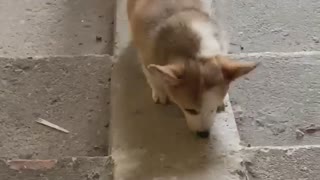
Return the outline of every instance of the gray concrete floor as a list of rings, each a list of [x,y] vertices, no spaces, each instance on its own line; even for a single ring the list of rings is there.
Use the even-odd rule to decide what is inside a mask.
[[[0,0],[0,35],[1,39],[0,44],[0,55],[8,57],[44,55],[73,55],[96,54],[111,54],[113,46],[113,26],[115,1],[111,0],[46,0],[20,0],[18,1]],[[96,36],[103,38],[97,41]]]

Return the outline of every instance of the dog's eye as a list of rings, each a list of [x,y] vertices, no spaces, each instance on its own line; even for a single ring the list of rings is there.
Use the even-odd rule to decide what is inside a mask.
[[[194,109],[184,109],[186,112],[192,115],[196,115],[200,113],[196,110]]]

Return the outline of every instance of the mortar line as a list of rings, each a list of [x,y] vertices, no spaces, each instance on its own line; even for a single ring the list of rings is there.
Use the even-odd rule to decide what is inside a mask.
[[[320,145],[293,145],[291,146],[261,146],[247,147],[243,147],[243,150],[267,150],[265,151],[272,150],[291,150],[308,149],[319,148],[320,150]]]
[[[247,57],[263,58],[264,57],[293,57],[310,56],[318,56],[320,55],[320,51],[297,51],[295,52],[263,52],[247,53],[229,54],[228,54],[229,56],[242,58]]]
[[[269,52],[249,53],[248,53],[228,54],[228,56],[236,58],[247,58],[245,57],[257,58],[272,57],[279,58],[294,57],[313,56],[320,56],[320,51],[298,51],[296,52]],[[106,57],[116,57],[117,53],[113,54],[115,55],[107,54],[93,54],[73,55],[46,55],[26,56],[18,56],[14,57],[10,56],[11,57],[0,55],[0,59],[30,59],[28,58],[37,59],[57,58],[68,58],[95,57],[101,58]],[[115,49],[119,49],[121,48],[117,48]]]
[[[10,59],[21,60],[25,59],[34,60],[44,59],[57,58],[71,58],[69,59],[78,58],[88,58],[92,57],[97,58],[108,58],[113,57],[112,55],[108,54],[84,54],[82,55],[45,55],[27,56],[18,56],[14,57],[10,56],[1,56],[0,54],[0,59]]]

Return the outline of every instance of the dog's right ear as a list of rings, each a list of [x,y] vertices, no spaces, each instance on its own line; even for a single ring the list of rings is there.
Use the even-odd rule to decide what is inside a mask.
[[[148,66],[148,69],[151,74],[157,78],[158,78],[168,85],[173,86],[174,86],[178,85],[181,81],[181,77],[183,73],[184,69],[182,65],[175,64],[162,66],[160,65],[158,65],[152,64]]]
[[[242,76],[243,76],[254,70],[260,63],[252,62],[247,62],[231,60],[231,59],[223,57],[221,57],[219,58],[220,62],[222,71],[225,79],[231,82]]]

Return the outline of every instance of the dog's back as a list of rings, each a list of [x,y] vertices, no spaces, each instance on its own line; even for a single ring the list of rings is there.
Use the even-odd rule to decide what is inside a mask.
[[[135,24],[131,24],[131,25],[136,26],[142,25],[149,24],[149,28],[155,27],[157,25],[163,21],[177,12],[181,11],[183,9],[196,9],[200,11],[201,11],[201,0],[128,0],[127,7],[128,15],[130,22],[132,22],[135,21]],[[132,21],[132,17],[133,18],[135,19]],[[151,21],[153,22],[148,22]]]
[[[130,25],[132,33],[132,38],[134,43],[140,50],[142,54],[150,54],[151,48],[156,45],[158,51],[151,53],[157,53],[152,55],[157,57],[160,61],[166,59],[166,57],[158,57],[162,55],[169,55],[170,52],[185,51],[181,53],[192,53],[191,50],[196,51],[195,45],[200,43],[195,39],[196,35],[190,31],[190,28],[184,26],[186,22],[196,18],[208,18],[208,15],[202,9],[202,5],[200,0],[128,0],[128,16],[130,21]],[[168,62],[156,62],[159,64],[163,64]],[[152,62],[143,62],[149,64]],[[172,42],[167,42],[168,39]],[[169,28],[162,28],[166,26]],[[149,57],[144,59],[150,59]]]

